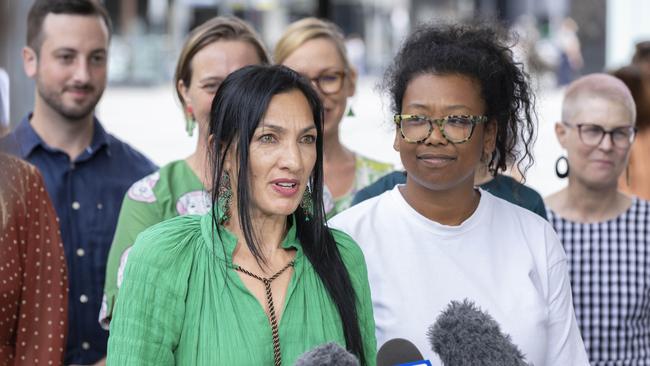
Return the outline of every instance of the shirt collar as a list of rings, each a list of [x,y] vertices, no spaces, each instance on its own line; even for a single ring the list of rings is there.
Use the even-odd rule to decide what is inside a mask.
[[[33,113],[31,112],[24,117],[14,131],[15,140],[19,147],[21,158],[26,159],[36,147],[40,146],[51,152],[55,150],[46,144],[33,128],[30,122]],[[92,156],[104,146],[107,148],[107,152],[110,156],[110,140],[108,134],[96,117],[93,116],[93,121],[94,125],[91,143],[86,149],[86,153],[88,153],[88,157]]]

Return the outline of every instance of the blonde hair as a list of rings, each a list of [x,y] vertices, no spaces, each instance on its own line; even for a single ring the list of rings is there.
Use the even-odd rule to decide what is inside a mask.
[[[209,20],[197,27],[190,33],[185,42],[178,60],[174,77],[174,84],[177,96],[184,108],[185,104],[179,88],[179,81],[182,80],[185,86],[189,88],[192,75],[191,62],[194,56],[201,50],[208,45],[218,41],[240,41],[247,42],[253,46],[256,51],[261,64],[270,64],[270,57],[257,32],[247,23],[239,18],[231,17],[223,17],[219,16]]]
[[[4,168],[0,175],[0,229],[4,230],[8,224],[9,216],[16,213],[18,209],[26,209],[25,197],[27,185],[29,183],[28,178],[38,173],[37,169],[32,165],[22,161],[10,155],[4,153],[0,153],[0,165]],[[16,198],[10,201],[9,197]],[[13,178],[8,175],[13,173]]]
[[[301,46],[308,41],[318,38],[324,38],[332,41],[347,69],[351,69],[347,54],[343,33],[337,25],[331,22],[311,17],[296,21],[289,26],[275,46],[274,53],[274,62],[281,65],[287,58]]]

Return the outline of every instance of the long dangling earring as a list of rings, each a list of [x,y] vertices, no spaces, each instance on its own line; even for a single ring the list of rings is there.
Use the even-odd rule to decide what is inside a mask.
[[[565,156],[562,156],[557,159],[555,166],[556,175],[560,178],[566,178],[569,174],[569,169],[570,169],[569,165],[568,160]],[[560,172],[560,162],[563,162],[566,167],[566,169],[564,172]]]
[[[231,216],[230,208],[233,196],[229,173],[228,172],[224,172],[220,182],[218,190],[219,190],[218,197],[219,197],[218,206],[219,209],[218,212],[221,211],[221,216],[219,220],[220,224],[225,224],[230,220]]]
[[[187,106],[186,111],[186,126],[185,126],[188,136],[191,137],[193,136],[193,132],[196,126],[196,120],[194,116],[192,107],[191,106]]]
[[[307,187],[303,193],[302,199],[300,203],[300,206],[304,212],[306,219],[306,221],[309,221],[311,216],[313,215],[313,207],[312,190],[311,183],[308,183]]]

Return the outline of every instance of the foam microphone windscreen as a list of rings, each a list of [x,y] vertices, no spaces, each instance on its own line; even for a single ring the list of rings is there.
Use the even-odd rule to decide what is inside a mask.
[[[294,366],[360,366],[358,359],[352,354],[334,342],[330,342],[323,345],[321,345],[301,355],[294,364]]]
[[[512,342],[509,336],[502,332],[498,323],[488,314],[480,310],[474,303],[466,299],[462,302],[453,301],[439,316],[434,324],[429,328],[428,335],[433,351],[437,353],[445,366],[528,366],[522,353]]]
[[[392,366],[414,362],[423,360],[423,356],[413,343],[405,339],[397,338],[388,341],[381,346],[377,354],[377,366]]]

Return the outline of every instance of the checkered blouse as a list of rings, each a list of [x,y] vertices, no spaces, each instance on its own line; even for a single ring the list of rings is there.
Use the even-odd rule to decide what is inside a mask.
[[[630,208],[618,217],[611,220],[597,223],[580,223],[567,220],[547,208],[548,218],[561,239],[568,258],[574,305],[578,324],[592,365],[650,365],[650,202],[635,198]]]

